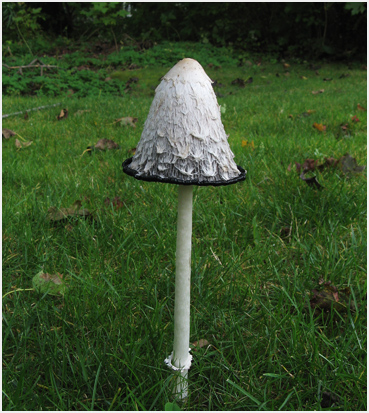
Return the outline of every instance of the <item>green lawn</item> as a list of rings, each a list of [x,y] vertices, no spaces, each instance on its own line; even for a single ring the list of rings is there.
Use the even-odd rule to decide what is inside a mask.
[[[323,188],[319,190],[300,179],[295,164],[312,158],[322,165],[327,157],[338,160],[348,152],[361,165],[366,165],[367,114],[356,106],[366,107],[367,75],[361,68],[323,64],[318,75],[305,64],[291,64],[286,75],[282,64],[263,63],[249,67],[204,67],[211,78],[224,85],[216,88],[223,113],[222,118],[236,162],[247,170],[247,181],[227,187],[195,187],[194,196],[191,315],[191,343],[205,338],[210,344],[192,351],[194,361],[189,372],[189,398],[185,404],[177,403],[186,410],[366,410],[366,172],[345,174],[339,165],[311,172]],[[172,352],[177,188],[173,185],[137,181],[122,173],[121,162],[130,156],[139,139],[159,79],[169,68],[153,67],[139,70],[139,80],[130,93],[119,97],[56,98],[7,96],[3,98],[3,114],[59,102],[61,106],[30,113],[27,121],[21,115],[3,119],[3,126],[19,134],[3,141],[3,410],[160,410],[171,400],[171,374],[163,360]],[[32,278],[41,271],[50,274],[61,273],[68,286],[64,297],[33,291]],[[70,208],[78,199],[92,214],[92,218],[73,217],[56,222],[48,220],[48,208]],[[117,151],[84,153],[85,149],[102,138],[112,139],[122,147]],[[310,302],[316,294],[315,289],[333,299],[330,309],[313,311]],[[128,116],[137,117],[136,128],[113,124],[115,119]],[[230,84],[235,78],[250,78],[254,80],[243,88]],[[18,150],[14,140],[34,142],[29,146]],[[57,121],[61,108],[68,108],[68,118]],[[124,81],[135,75],[128,71],[118,76]],[[313,127],[314,123],[326,126],[325,132]]]

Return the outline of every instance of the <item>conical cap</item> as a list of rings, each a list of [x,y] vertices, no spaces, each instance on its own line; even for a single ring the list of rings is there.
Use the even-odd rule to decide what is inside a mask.
[[[139,142],[134,157],[124,162],[124,171],[138,179],[181,184],[202,185],[224,185],[245,179],[245,171],[236,165],[221,119],[220,109],[209,78],[200,64],[195,60],[187,58],[178,62],[163,78],[157,89]]]

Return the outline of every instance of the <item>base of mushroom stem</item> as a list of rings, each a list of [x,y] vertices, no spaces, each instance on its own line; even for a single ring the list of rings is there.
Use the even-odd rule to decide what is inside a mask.
[[[176,399],[184,401],[188,395],[188,371],[191,365],[192,355],[188,353],[188,358],[184,366],[180,368],[173,365],[172,362],[173,353],[164,360],[164,361],[170,369],[171,368],[174,372],[174,382],[173,389],[172,393],[175,398]]]

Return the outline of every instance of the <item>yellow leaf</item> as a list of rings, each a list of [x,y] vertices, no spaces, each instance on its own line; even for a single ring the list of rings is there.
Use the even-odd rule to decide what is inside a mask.
[[[251,147],[253,151],[255,148],[254,141],[249,142],[248,140],[242,140],[241,144],[243,148],[244,147]]]
[[[319,124],[315,122],[313,125],[313,127],[322,132],[325,131],[326,131],[326,127],[325,125]]]

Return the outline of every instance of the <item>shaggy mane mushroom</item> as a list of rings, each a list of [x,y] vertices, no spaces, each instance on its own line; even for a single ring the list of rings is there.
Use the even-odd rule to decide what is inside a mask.
[[[178,185],[178,205],[175,292],[174,327],[174,345],[172,354],[165,359],[165,363],[179,374],[176,383],[175,393],[183,400],[188,392],[188,372],[192,357],[189,352],[190,324],[190,286],[191,264],[192,210],[193,185],[204,186],[228,185],[244,180],[246,171],[235,163],[221,119],[220,109],[209,78],[200,64],[195,60],[187,58],[178,62],[163,78],[157,89],[134,156],[123,162],[123,171],[139,180],[176,184]]]

